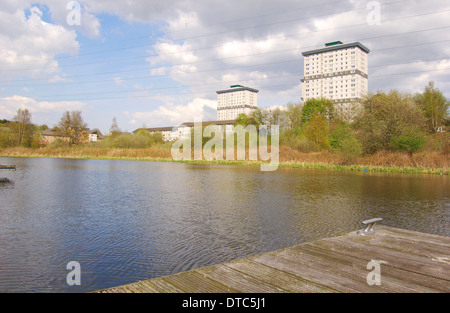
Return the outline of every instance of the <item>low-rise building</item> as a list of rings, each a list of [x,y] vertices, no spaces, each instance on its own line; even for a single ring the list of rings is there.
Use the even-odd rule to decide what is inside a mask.
[[[195,126],[195,122],[187,122],[177,126],[164,127],[148,128],[143,128],[135,130],[134,133],[137,133],[138,131],[143,129],[147,131],[152,134],[157,133],[161,133],[163,140],[168,142],[177,140],[183,138],[187,138],[190,136],[192,128]],[[219,126],[221,130],[227,133],[231,132],[235,124],[235,120],[222,120],[220,121],[209,121],[201,122],[201,126],[215,125]]]
[[[52,143],[56,140],[59,139],[65,141],[69,141],[70,137],[65,135],[61,132],[59,128],[55,127],[53,128],[44,130],[43,132],[42,130],[43,143],[44,145],[48,145]]]
[[[99,129],[88,130],[89,138],[89,142],[96,142],[103,139],[103,136]]]

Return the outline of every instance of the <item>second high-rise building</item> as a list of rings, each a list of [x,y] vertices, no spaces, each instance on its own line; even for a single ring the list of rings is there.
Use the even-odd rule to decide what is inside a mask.
[[[228,120],[233,120],[237,118],[239,114],[244,113],[248,115],[250,113],[257,108],[257,93],[260,92],[256,89],[239,85],[234,85],[229,88],[231,89],[220,90],[216,92],[218,94],[217,103],[217,121]]]

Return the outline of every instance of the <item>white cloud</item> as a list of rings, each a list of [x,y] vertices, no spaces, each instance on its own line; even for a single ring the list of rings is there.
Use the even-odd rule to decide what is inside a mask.
[[[56,56],[63,54],[77,55],[80,48],[77,34],[101,41],[102,16],[113,15],[127,21],[132,29],[134,23],[146,23],[157,36],[155,44],[135,53],[143,54],[147,50],[147,64],[152,67],[150,74],[154,80],[130,81],[128,85],[126,77],[116,77],[111,83],[112,88],[122,85],[134,86],[136,93],[130,96],[129,117],[137,125],[145,123],[150,126],[163,126],[186,121],[215,108],[216,91],[234,84],[242,84],[259,89],[258,100],[259,107],[267,107],[299,101],[301,96],[300,80],[303,75],[303,51],[323,47],[325,42],[340,40],[347,42],[359,40],[372,50],[369,56],[369,87],[371,91],[395,89],[406,91],[421,91],[429,79],[433,80],[446,96],[450,95],[449,71],[433,71],[442,67],[450,67],[448,63],[426,60],[449,57],[450,49],[448,43],[432,43],[448,39],[447,29],[394,36],[395,33],[410,32],[448,25],[448,4],[440,0],[422,1],[414,0],[403,3],[381,1],[381,25],[365,25],[367,13],[366,3],[349,0],[330,5],[330,0],[308,1],[288,0],[276,1],[260,0],[256,6],[254,0],[226,1],[214,3],[190,0],[144,1],[94,0],[79,0],[82,6],[81,26],[66,25],[67,1],[53,0],[2,0],[0,7],[0,74],[4,80],[20,76],[45,77],[54,82],[66,79]],[[150,97],[146,108],[134,107],[133,96],[138,95],[137,102],[150,93],[150,86],[157,90],[181,86],[191,97],[159,95]],[[396,76],[397,73],[428,71],[430,72]],[[400,65],[385,66],[409,61],[424,61]],[[400,47],[419,43],[430,43],[406,48]],[[3,95],[10,91],[2,86]],[[401,18],[416,14],[417,17]],[[16,89],[9,94],[21,92]],[[157,76],[166,76],[159,81]],[[425,14],[433,11],[437,14]],[[33,91],[30,87],[30,98]]]
[[[73,55],[77,53],[79,48],[79,44],[76,40],[76,33],[59,25],[47,23],[42,18],[42,12],[38,7],[32,6],[30,9],[30,14],[26,16],[23,6],[14,11],[5,11],[0,8],[0,66],[3,77],[9,78],[19,76],[30,75],[34,77],[47,76],[51,78],[56,75],[60,70],[58,63],[54,57],[59,54],[69,54]]]
[[[216,116],[211,116],[211,110],[216,110],[216,101],[206,99],[196,98],[185,105],[179,104],[180,105],[168,104],[159,106],[156,110],[145,112],[135,112],[132,116],[130,124],[135,125],[143,124],[155,126],[174,126],[186,122],[191,122],[196,119],[209,120],[215,120]]]
[[[27,97],[16,95],[13,96],[0,98],[0,112],[2,112],[3,118],[12,119],[17,112],[18,109],[27,109],[33,114],[33,121],[37,120],[37,123],[47,123],[51,120],[55,121],[60,116],[62,112],[69,110],[80,110],[85,107],[85,103],[78,101],[40,101]],[[50,115],[53,118],[49,118]]]
[[[41,0],[36,2],[46,6],[51,13],[52,21],[68,30],[74,31],[78,31],[82,34],[90,38],[95,38],[100,36],[101,25],[99,20],[96,16],[91,10],[91,4],[97,1],[86,1],[80,0],[76,1],[80,4],[80,12],[79,10],[80,18],[79,17],[80,25],[70,25],[67,21],[67,16],[73,12],[77,14],[76,9],[72,8],[69,9],[67,6],[71,0],[64,1],[58,0]],[[27,1],[30,5],[35,3],[35,1]]]
[[[172,18],[167,21],[168,22],[167,31],[176,36],[176,33],[181,31],[185,31],[190,29],[197,28],[201,26],[201,22],[200,22],[196,12],[183,12],[179,10],[177,10],[177,16]]]
[[[114,81],[116,85],[122,85],[123,84],[123,80],[121,78],[117,77],[113,79],[115,80]]]

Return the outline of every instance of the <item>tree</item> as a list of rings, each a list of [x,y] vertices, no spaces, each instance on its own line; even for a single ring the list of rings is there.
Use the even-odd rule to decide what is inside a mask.
[[[289,129],[293,130],[302,126],[302,111],[303,107],[301,103],[294,103],[290,102],[287,104],[286,117]]]
[[[313,112],[313,113],[305,127],[304,133],[306,137],[317,145],[324,149],[329,148],[328,131],[328,126],[324,116],[317,112]]]
[[[330,133],[329,137],[330,143],[331,148],[339,155],[345,164],[351,163],[358,157],[362,154],[363,149],[361,144],[357,138],[355,132],[350,123],[340,120],[334,120],[330,125]]]
[[[245,127],[249,125],[255,125],[257,130],[262,123],[263,125],[263,121],[264,117],[262,111],[259,109],[254,109],[250,114],[240,113],[236,119],[235,125],[241,125]]]
[[[239,113],[237,117],[235,123],[235,125],[241,125],[245,127],[253,123],[251,119],[248,115],[244,113]]]
[[[11,136],[10,129],[6,127],[1,127],[0,130],[0,148],[5,148],[13,145]]]
[[[17,145],[22,146],[25,142],[29,142],[32,135],[31,113],[26,109],[19,109],[13,119],[13,123],[11,124],[13,132],[15,136]]]
[[[391,147],[395,150],[406,152],[410,155],[417,151],[425,145],[425,137],[422,133],[418,132],[414,129],[408,127],[404,127],[401,131],[399,135],[394,137],[392,141]]]
[[[370,154],[382,150],[395,150],[406,151],[410,153],[414,152],[421,146],[416,143],[420,142],[419,137],[424,138],[425,119],[420,109],[415,105],[413,97],[408,94],[402,94],[395,90],[388,93],[380,92],[376,94],[369,94],[362,102],[362,107],[360,112],[355,118],[355,126],[358,132],[358,136],[364,148],[364,152]],[[405,149],[406,145],[410,147]]]
[[[333,118],[334,112],[334,108],[333,104],[329,99],[323,98],[318,99],[314,98],[307,100],[305,104],[302,109],[302,123],[307,123],[315,112],[322,115],[328,122]]]
[[[258,127],[264,123],[264,115],[261,109],[257,108],[257,109],[252,110],[250,114],[250,117],[252,121],[252,124],[256,126],[257,129],[260,128]]]
[[[440,91],[434,87],[434,82],[429,82],[429,84],[425,87],[425,91],[421,94],[420,93],[415,96],[416,103],[423,112],[427,120],[427,124],[431,132],[435,133],[439,127],[444,125],[448,116],[448,111],[450,103],[443,95],[441,91]]]
[[[114,117],[112,123],[110,130],[110,135],[113,136],[117,136],[115,135],[121,134],[121,130],[120,129],[118,126],[118,125],[116,117]]]
[[[74,144],[78,144],[84,142],[87,138],[87,134],[86,130],[87,126],[86,122],[83,119],[81,115],[81,111],[66,111],[63,115],[58,125],[59,128],[64,135],[69,137],[69,143],[70,145]]]
[[[285,124],[285,116],[284,111],[283,111],[278,107],[271,109],[267,109],[263,111],[264,120],[264,124],[269,126],[273,125],[277,125],[281,128],[284,128]]]

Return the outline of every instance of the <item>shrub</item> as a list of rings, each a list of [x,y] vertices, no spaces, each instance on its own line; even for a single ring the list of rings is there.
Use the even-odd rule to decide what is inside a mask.
[[[347,137],[341,141],[339,149],[338,148],[337,153],[343,161],[342,163],[347,164],[353,163],[354,162],[356,158],[360,157],[362,155],[363,149],[362,145],[357,138],[353,137]]]
[[[406,152],[411,155],[416,152],[425,145],[425,137],[423,133],[417,130],[413,130],[409,128],[405,128],[399,135],[393,136],[391,146],[392,150],[396,150]]]
[[[41,133],[37,132],[35,132],[32,137],[31,140],[31,145],[30,143],[31,148],[35,149],[43,146],[43,138]]]
[[[329,137],[331,147],[334,152],[338,154],[345,164],[353,163],[356,158],[362,155],[363,149],[361,142],[357,139],[354,131],[350,124],[342,121],[334,121],[331,126],[332,130]]]
[[[328,137],[329,133],[328,130],[328,126],[324,117],[324,116],[316,112],[315,111],[306,125],[304,131],[305,136],[311,141],[323,149],[329,148],[329,141]]]
[[[69,147],[69,145],[70,145],[68,141],[66,141],[59,139],[57,139],[51,143],[48,147],[52,149],[62,148],[65,147]]]
[[[382,150],[395,150],[406,151],[410,153],[416,151],[422,145],[422,141],[421,137],[425,128],[425,119],[421,111],[415,104],[412,97],[407,94],[402,94],[396,91],[391,91],[387,94],[385,93],[369,94],[362,103],[362,109],[356,117],[355,126],[358,130],[358,138],[361,142],[365,153],[372,154]]]
[[[8,147],[13,146],[13,142],[11,136],[10,130],[7,128],[2,127],[1,129],[0,127],[0,148],[4,148]]]

